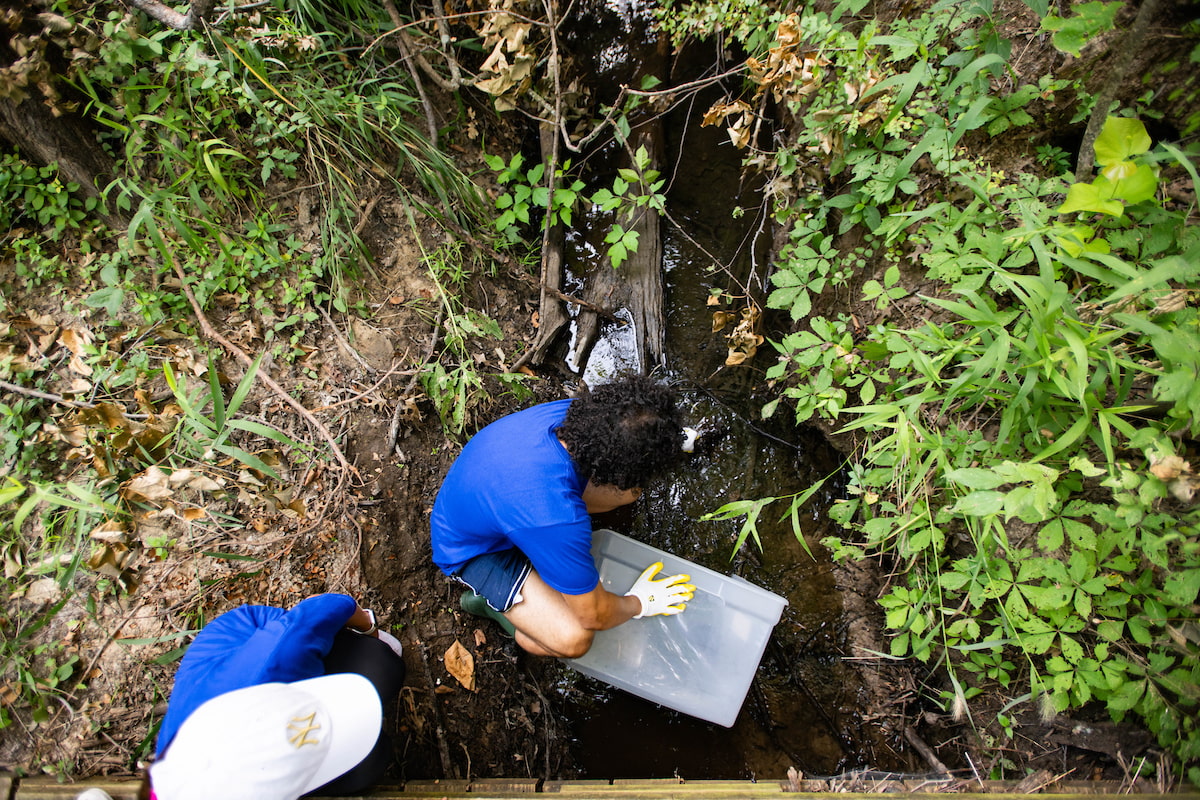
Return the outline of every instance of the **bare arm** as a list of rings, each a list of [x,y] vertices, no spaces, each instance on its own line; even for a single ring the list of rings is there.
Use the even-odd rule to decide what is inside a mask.
[[[641,601],[636,597],[619,595],[609,592],[598,583],[592,591],[581,595],[563,595],[567,605],[582,627],[594,631],[610,629],[626,622],[641,611]]]
[[[370,629],[372,625],[371,619],[367,612],[361,605],[357,605],[355,611],[347,621],[345,626],[361,632],[364,632]],[[372,631],[371,636],[378,638],[378,631]]]

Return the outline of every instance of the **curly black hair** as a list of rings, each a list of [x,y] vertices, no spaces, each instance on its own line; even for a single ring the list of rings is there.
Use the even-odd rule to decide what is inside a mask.
[[[665,385],[642,375],[631,375],[597,387],[575,399],[556,432],[586,479],[600,485],[610,485],[622,490],[646,486],[651,479],[662,474],[679,460],[684,434],[673,392]]]

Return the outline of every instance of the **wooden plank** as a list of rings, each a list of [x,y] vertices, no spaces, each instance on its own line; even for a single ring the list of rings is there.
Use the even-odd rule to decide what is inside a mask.
[[[604,780],[577,780],[573,781],[547,781],[543,784],[542,793],[562,793],[569,794],[589,791],[611,785],[610,781]]]
[[[772,781],[680,781],[676,779],[561,781],[546,781],[514,779],[412,781],[402,786],[380,786],[369,792],[342,800],[401,800],[425,797],[477,800],[517,798],[535,793],[569,795],[571,800],[759,800],[768,795],[779,796],[779,800],[833,800],[830,792],[813,791],[787,792],[784,784]],[[101,788],[117,800],[136,800],[139,782],[102,780],[63,784],[51,778],[29,778],[17,780],[0,776],[0,800],[73,800],[86,788]],[[1147,793],[1125,793],[1120,782],[1074,781],[1053,786],[1051,791],[1035,795],[1042,800],[1077,800],[1108,794],[1121,795],[1121,800],[1200,800],[1200,792],[1188,789],[1169,794]],[[1031,795],[1012,792],[1013,782],[986,781],[983,792],[954,792],[954,800],[1030,800]],[[838,792],[837,800],[896,800],[896,792]],[[930,783],[926,789],[902,794],[907,800],[947,800],[946,794]]]
[[[538,793],[539,789],[540,779],[486,779],[473,781],[469,790],[472,795],[504,795]]]
[[[463,780],[434,780],[430,781],[410,781],[405,784],[402,795],[435,795],[442,797],[454,795],[463,795],[468,793],[470,789],[470,782]]]
[[[98,788],[104,790],[115,800],[136,800],[140,783],[136,780],[119,781],[102,779],[82,781],[78,783],[60,783],[54,778],[21,778],[16,784],[16,790],[12,797],[16,800],[73,800],[82,792],[90,788]]]
[[[568,795],[574,798],[594,797],[609,800],[644,798],[648,800],[712,800],[772,797],[783,795],[784,789],[782,783],[771,781],[758,782],[740,781],[682,781],[672,779],[618,779],[611,783],[604,781],[570,781],[552,784],[548,782],[542,791]]]

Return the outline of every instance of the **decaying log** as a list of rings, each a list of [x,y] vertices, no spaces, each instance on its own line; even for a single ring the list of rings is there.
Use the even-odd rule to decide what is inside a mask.
[[[639,248],[616,270],[604,259],[586,274],[583,297],[589,304],[608,309],[625,308],[628,312],[634,329],[638,363],[643,374],[665,363],[665,324],[663,302],[662,244],[660,218],[656,212],[646,211],[635,220],[631,228],[639,233]],[[578,316],[573,361],[583,364],[599,336],[601,319],[584,306]],[[661,169],[662,127],[656,122],[644,125],[633,138],[633,149],[644,146],[651,155],[650,169]]]
[[[55,115],[40,98],[31,97],[15,104],[7,98],[0,98],[0,138],[18,147],[26,156],[43,165],[56,164],[64,181],[77,183],[85,197],[98,197],[97,180],[108,181],[113,173],[113,163],[96,142],[95,132],[87,127],[80,117],[70,114]]]
[[[570,320],[561,298],[563,281],[563,233],[560,226],[554,225],[544,231],[541,264],[541,288],[539,307],[539,322],[537,336],[525,354],[510,367],[510,371],[516,371],[528,364],[540,364],[545,360],[547,352]],[[541,130],[541,150],[544,163],[550,163],[552,172],[556,159],[557,129],[544,125]]]
[[[569,361],[582,367],[600,335],[602,321],[613,322],[615,310],[624,309],[633,327],[637,361],[640,371],[645,373],[665,363],[665,323],[663,303],[662,244],[659,213],[642,207],[633,220],[622,218],[619,223],[639,234],[637,250],[615,271],[606,257],[591,265],[572,265],[586,285],[579,297],[573,348]],[[556,228],[545,230],[542,258],[542,288],[539,307],[540,324],[536,338],[529,350],[511,369],[516,370],[529,363],[542,364],[561,333],[571,321],[563,304],[563,232]],[[644,147],[650,158],[649,169],[662,170],[664,132],[659,114],[650,113],[632,121],[632,132],[626,151],[629,156]],[[548,176],[554,174],[558,161],[561,109],[556,101],[554,124],[542,126],[541,150]],[[663,38],[642,61],[640,74],[666,78],[667,44]]]

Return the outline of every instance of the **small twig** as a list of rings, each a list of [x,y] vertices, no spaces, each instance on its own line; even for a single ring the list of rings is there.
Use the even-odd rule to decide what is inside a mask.
[[[454,57],[453,52],[448,50],[441,53],[446,59],[451,75],[451,84],[458,86],[463,85],[461,71],[457,59]],[[452,40],[446,18],[440,15],[434,17],[442,42],[450,42]]]
[[[904,732],[905,738],[909,743],[926,761],[934,771],[947,776],[951,775],[950,771],[927,744],[917,736],[911,727],[905,725]],[[975,769],[973,763],[971,768]]]
[[[403,400],[412,392],[421,373],[421,368],[414,370],[409,382],[397,400],[385,443],[385,452],[394,452],[396,447],[400,421],[404,408]],[[439,337],[438,333],[441,328],[446,312],[444,304],[440,309],[432,330],[428,347],[420,363],[423,367],[431,359]]]
[[[314,413],[330,410],[341,406],[350,404],[369,395],[390,378],[394,376],[410,376],[416,374],[418,370],[407,370],[399,371],[397,368],[401,362],[395,362],[383,376],[374,384],[366,390],[349,398],[328,405],[322,406],[312,409]]]
[[[28,396],[46,400],[73,408],[92,409],[96,408],[96,404],[88,402],[70,400],[58,395],[28,388],[17,385],[6,381],[0,380],[0,388]]]
[[[454,776],[448,746],[446,742],[441,710],[437,700],[436,687],[430,667],[425,644],[418,639],[416,643],[429,690],[428,694],[435,713],[435,733],[437,738],[438,750],[442,765],[444,778],[450,778]]]
[[[353,232],[356,237],[360,235],[368,222],[371,215],[377,205],[384,196],[381,194],[377,194],[368,201],[360,216],[359,220],[356,224]]]
[[[543,720],[545,721],[546,743],[544,750],[544,779],[549,781],[552,777],[550,755],[552,750],[553,738],[553,718],[551,707],[542,691],[535,681],[529,681],[526,685],[532,687],[540,702],[543,710]]]
[[[464,742],[459,742],[460,746],[463,750],[467,761],[466,782],[470,785],[472,772],[472,764],[469,750]]]
[[[627,320],[622,320],[610,311],[587,301],[565,293],[558,289],[549,285],[543,284],[541,288],[563,302],[575,305],[588,310],[596,314],[607,321],[623,325],[627,324]]]
[[[978,786],[982,789],[984,785],[982,778],[973,760],[970,756],[969,752],[963,752],[975,778]],[[909,732],[911,732],[911,728],[906,728],[906,737]]]
[[[339,465],[350,472],[357,473],[356,469],[348,462],[332,433],[301,404],[264,371],[260,370],[256,372],[256,379],[261,381],[270,388],[314,428],[326,441]],[[242,350],[216,331],[209,322],[188,283],[185,275],[175,260],[171,257],[171,265],[181,283],[181,288],[191,305],[204,334],[233,354],[248,367],[253,364],[253,360]]]
[[[367,372],[374,373],[378,371],[367,362],[357,351],[342,334],[340,330],[332,318],[322,305],[315,306],[318,311],[326,320],[338,341],[349,353]]]
[[[473,17],[492,15],[498,13],[493,9],[447,15],[433,15],[399,25],[377,37],[363,52],[363,57],[369,54],[371,50],[380,45],[391,35],[406,35],[409,28],[417,27],[432,19],[438,23],[440,28],[448,20],[458,21]],[[434,71],[419,53],[415,55],[418,63],[441,85],[449,91],[455,91],[459,86],[470,84],[469,80],[461,81],[456,61],[447,56],[457,83],[451,83]],[[536,27],[546,27],[547,23],[521,14],[511,9],[502,12],[516,20],[528,23]]]
[[[429,131],[430,143],[435,150],[438,146],[438,137],[437,126],[432,107],[427,95],[413,56],[408,37],[401,34],[398,38],[398,48],[413,80],[424,110]],[[383,0],[383,5],[393,24],[398,30],[404,23],[392,0]]]

